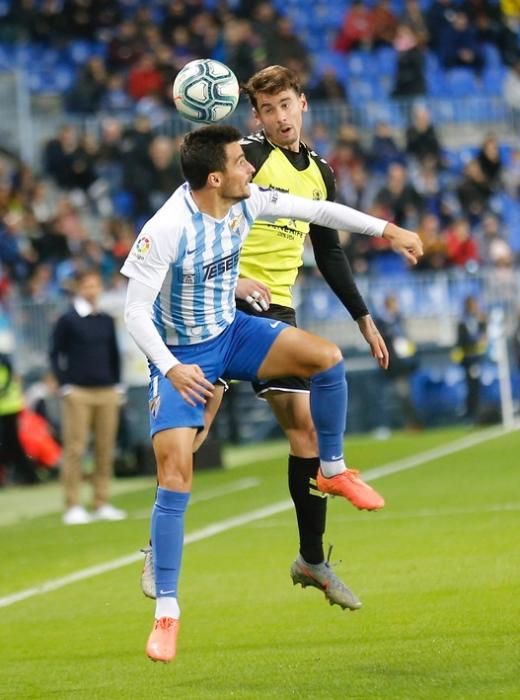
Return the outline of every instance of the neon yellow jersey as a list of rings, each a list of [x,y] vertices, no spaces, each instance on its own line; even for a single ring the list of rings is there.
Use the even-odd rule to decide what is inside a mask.
[[[240,277],[255,279],[267,285],[271,289],[272,303],[292,307],[292,289],[302,262],[304,241],[310,227],[309,223],[292,219],[281,219],[270,221],[257,219],[242,247],[240,259]],[[257,169],[252,181],[261,187],[272,189],[315,200],[334,199],[335,191],[334,177],[328,164],[315,153],[302,144],[298,154],[273,146],[261,131],[244,139],[242,144],[247,160]]]

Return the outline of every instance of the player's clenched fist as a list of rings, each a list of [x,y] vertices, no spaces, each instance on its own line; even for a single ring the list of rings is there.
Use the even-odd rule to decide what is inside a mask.
[[[199,366],[195,364],[185,364],[179,363],[170,369],[166,375],[172,384],[178,391],[182,397],[189,405],[194,406],[198,403],[205,404],[207,399],[213,395],[214,385],[206,379],[203,372]]]

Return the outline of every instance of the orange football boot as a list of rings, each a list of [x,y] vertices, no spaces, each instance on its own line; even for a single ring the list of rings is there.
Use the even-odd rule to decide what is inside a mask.
[[[379,494],[370,486],[364,482],[358,477],[360,471],[353,469],[348,469],[341,473],[330,478],[326,478],[319,469],[316,480],[317,488],[322,492],[330,495],[341,496],[347,499],[358,509],[375,510],[381,509],[385,503],[383,497]]]
[[[154,661],[170,662],[176,656],[176,644],[180,621],[170,617],[162,617],[154,621],[154,627],[148,639],[146,647],[146,652],[149,658]]]

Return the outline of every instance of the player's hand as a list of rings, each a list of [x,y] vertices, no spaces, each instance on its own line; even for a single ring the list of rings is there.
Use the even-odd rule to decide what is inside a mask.
[[[389,353],[385,342],[378,330],[371,316],[369,314],[358,319],[357,321],[360,331],[371,349],[372,356],[376,359],[379,365],[383,369],[387,369],[389,365]]]
[[[237,299],[245,300],[254,310],[259,312],[268,310],[271,300],[271,296],[270,289],[262,283],[251,279],[242,278],[238,280],[235,295]]]
[[[423,255],[423,247],[422,242],[418,234],[406,229],[399,227],[392,223],[388,223],[383,233],[383,237],[389,241],[393,250],[401,254],[411,263],[415,265],[420,257]]]
[[[214,388],[213,384],[205,378],[204,374],[199,366],[194,364],[185,364],[179,363],[173,367],[167,372],[166,376],[172,384],[179,392],[182,397],[189,405],[194,406],[198,403],[205,405],[208,398],[212,397]]]

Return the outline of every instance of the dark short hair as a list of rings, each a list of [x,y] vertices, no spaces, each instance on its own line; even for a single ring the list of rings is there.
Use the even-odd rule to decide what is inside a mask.
[[[285,90],[294,90],[296,94],[301,95],[302,91],[300,80],[295,72],[285,67],[278,65],[271,65],[255,73],[243,87],[248,96],[253,107],[257,109],[257,93],[264,93],[275,95]]]
[[[235,128],[228,125],[209,125],[190,132],[184,137],[180,150],[181,167],[185,179],[194,191],[202,189],[206,185],[209,173],[225,170],[226,162],[225,146],[241,140],[241,133]]]
[[[76,272],[74,276],[74,281],[75,279],[76,284],[80,284],[86,279],[90,277],[96,277],[100,280],[102,280],[102,275],[100,269],[96,267],[87,267]]]

